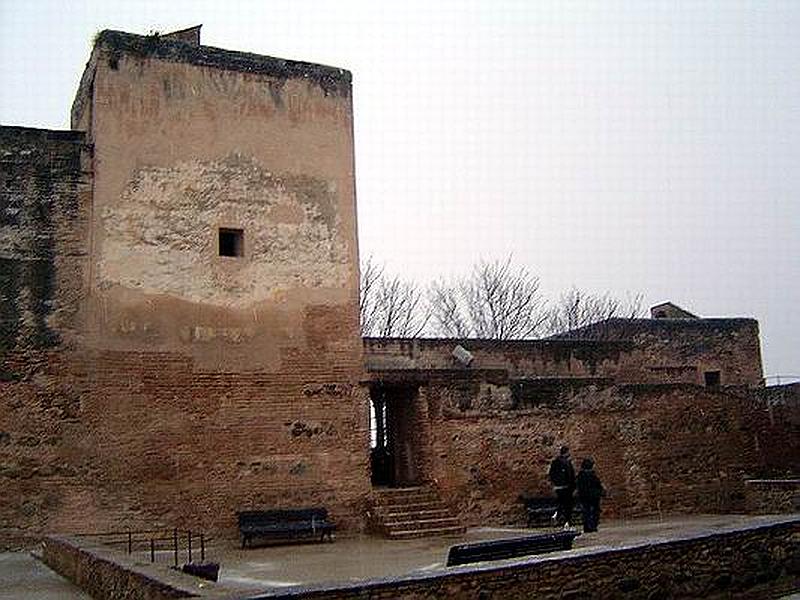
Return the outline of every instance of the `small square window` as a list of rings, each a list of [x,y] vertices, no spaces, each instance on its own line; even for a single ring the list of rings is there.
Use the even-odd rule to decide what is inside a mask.
[[[235,229],[219,228],[219,256],[240,257],[244,256],[243,230],[239,229]]]
[[[708,387],[719,387],[721,380],[721,371],[707,371],[704,373],[705,385]]]

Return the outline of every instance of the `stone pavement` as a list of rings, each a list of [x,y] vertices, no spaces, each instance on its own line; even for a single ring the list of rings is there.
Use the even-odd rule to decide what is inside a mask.
[[[459,536],[388,541],[382,538],[366,536],[352,538],[342,537],[331,543],[299,543],[240,549],[229,539],[209,548],[207,558],[221,563],[220,582],[226,589],[252,592],[298,585],[328,582],[344,582],[428,572],[443,568],[449,546],[460,543],[517,536],[532,533],[548,531],[504,528],[474,528]],[[788,515],[774,516],[715,515],[693,517],[679,516],[662,519],[644,519],[601,523],[600,532],[578,536],[573,551],[550,555],[584,553],[650,541],[658,541],[695,536],[784,519]],[[90,598],[27,553],[0,553],[0,600],[27,598],[36,600],[85,599]],[[157,562],[161,564],[171,564],[171,553],[161,550]],[[143,553],[137,560],[149,563],[149,556]]]
[[[221,563],[220,583],[244,590],[253,590],[334,581],[343,582],[429,571],[443,568],[449,546],[460,543],[508,537],[547,531],[542,529],[534,530],[502,528],[473,528],[461,536],[391,541],[375,537],[341,538],[332,543],[308,543],[240,549],[231,547],[211,549],[210,558]],[[582,535],[576,539],[573,552],[589,551],[647,541],[657,541],[721,531],[740,525],[771,521],[777,517],[733,515],[681,516],[657,520],[651,519],[601,522],[600,532]]]
[[[6,552],[0,554],[0,600],[90,600],[90,596],[86,594],[50,569],[27,552]]]

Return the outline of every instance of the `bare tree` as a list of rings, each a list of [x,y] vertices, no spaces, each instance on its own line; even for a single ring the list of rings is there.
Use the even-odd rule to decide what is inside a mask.
[[[488,339],[521,339],[534,337],[548,318],[539,288],[539,279],[523,267],[513,267],[510,256],[504,261],[480,262],[474,266],[469,276],[452,282],[441,280],[432,285],[429,296],[433,315],[434,327],[439,335],[455,337],[474,337]]]
[[[376,323],[378,318],[379,306],[377,295],[377,291],[383,276],[384,267],[376,263],[371,255],[361,264],[360,281],[360,322],[362,335],[369,335],[375,331]]]
[[[449,337],[464,338],[471,336],[471,329],[467,321],[459,287],[450,283],[440,280],[430,285],[429,298],[432,312],[433,328],[436,334]]]
[[[370,256],[361,267],[360,307],[362,336],[396,337],[417,337],[422,334],[430,318],[430,309],[422,291],[415,282],[402,279],[398,276],[390,277],[386,275],[384,267],[377,265]]]
[[[643,314],[642,305],[643,299],[641,294],[630,296],[624,300],[613,296],[609,293],[593,294],[574,287],[567,292],[562,294],[549,311],[546,327],[548,334],[584,339],[605,339],[626,337],[630,330],[629,323]]]

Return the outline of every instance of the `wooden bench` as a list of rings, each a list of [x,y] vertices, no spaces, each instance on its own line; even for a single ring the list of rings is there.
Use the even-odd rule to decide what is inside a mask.
[[[544,527],[553,525],[552,517],[557,512],[558,504],[556,497],[533,497],[521,495],[519,499],[525,506],[527,517],[527,527],[531,528],[540,527]],[[573,519],[572,524],[582,523],[582,508],[579,502],[576,500],[573,511]]]
[[[322,542],[326,535],[332,542],[332,534],[336,526],[328,520],[328,514],[326,508],[305,508],[301,509],[291,509],[248,511],[237,512],[239,528],[242,540],[242,548],[246,547],[253,538],[290,539],[305,537],[319,537]]]
[[[580,534],[578,532],[569,530],[550,533],[464,544],[453,546],[449,550],[447,560],[447,566],[454,566],[483,561],[499,560],[566,550],[571,550],[574,539]]]

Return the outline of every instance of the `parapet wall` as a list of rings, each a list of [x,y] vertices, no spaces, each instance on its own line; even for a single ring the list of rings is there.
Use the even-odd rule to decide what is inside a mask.
[[[506,369],[510,378],[578,378],[593,377],[612,378],[621,383],[688,383],[705,385],[705,371],[719,371],[721,386],[758,386],[762,384],[762,373],[758,324],[754,319],[726,319],[662,320],[647,319],[615,320],[600,323],[603,335],[596,338],[591,337],[591,331],[573,332],[575,336],[588,336],[570,338],[569,334],[541,340],[525,340],[364,338],[365,363],[369,370],[467,369],[452,356],[453,349],[459,344],[474,356],[470,369]]]
[[[440,339],[364,338],[364,348],[366,365],[368,370],[384,370],[465,369],[451,354],[457,344],[467,349],[475,357],[469,369],[503,369],[508,371],[510,377],[531,377],[535,376],[562,377],[608,376],[616,374],[625,354],[633,349],[632,343],[625,341],[522,340]]]

